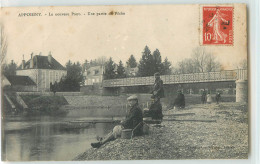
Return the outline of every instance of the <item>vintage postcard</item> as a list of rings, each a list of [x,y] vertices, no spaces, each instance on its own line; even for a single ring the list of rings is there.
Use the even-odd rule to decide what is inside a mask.
[[[189,159],[247,159],[249,150],[248,141],[248,106],[247,37],[247,13],[245,4],[198,4],[196,5],[148,5],[102,6],[40,7],[19,7],[1,8],[1,117],[2,144],[1,153],[3,161],[56,161],[123,160],[166,160]]]

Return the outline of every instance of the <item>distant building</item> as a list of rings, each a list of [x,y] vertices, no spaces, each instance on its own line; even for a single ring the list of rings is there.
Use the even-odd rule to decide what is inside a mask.
[[[129,77],[137,76],[138,71],[138,67],[132,68],[128,67],[126,69],[125,67],[125,71],[128,78]]]
[[[90,69],[85,70],[85,72],[83,74],[85,81],[85,83],[83,84],[88,85],[93,85],[95,83],[102,83],[104,75],[104,66],[95,66],[93,67],[88,68]]]
[[[32,81],[32,79],[30,77],[26,76],[21,76],[11,75],[13,76],[9,76],[3,77],[5,82],[6,83],[2,84],[5,90],[6,89],[10,89],[14,91],[35,91],[37,90],[36,83]]]
[[[62,77],[66,76],[67,74],[66,68],[64,67],[57,61],[52,57],[51,53],[50,52],[48,56],[35,55],[31,54],[31,59],[26,62],[24,61],[26,60],[22,60],[22,64],[17,68],[16,74],[19,76],[27,76],[31,78],[32,80],[36,85],[36,91],[49,91],[50,89],[50,83],[55,84],[53,83],[58,82],[60,81]]]

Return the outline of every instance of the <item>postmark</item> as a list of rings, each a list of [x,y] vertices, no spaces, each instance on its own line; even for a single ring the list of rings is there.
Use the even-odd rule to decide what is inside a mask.
[[[234,7],[230,6],[203,6],[202,9],[202,31],[201,35],[202,41],[202,45],[233,45],[234,41],[233,36],[234,35],[233,28],[233,15]]]

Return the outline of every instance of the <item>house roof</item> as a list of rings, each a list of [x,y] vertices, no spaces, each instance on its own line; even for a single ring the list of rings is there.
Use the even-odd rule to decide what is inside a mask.
[[[33,57],[33,58],[27,61],[24,66],[24,69],[45,69],[62,70],[66,70],[66,68],[64,67],[56,60],[51,56],[50,55],[51,59],[51,62],[48,61],[48,56],[44,56],[36,55],[34,56]],[[30,63],[32,59],[33,61],[33,68],[30,68]],[[16,69],[21,70],[22,70],[22,64]]]
[[[95,66],[91,67],[84,72],[84,75],[87,76],[96,76],[103,75],[103,66]]]
[[[19,76],[13,75],[15,76],[6,76],[6,77],[11,84],[11,85],[15,86],[13,85],[24,85],[22,86],[36,85],[34,81],[32,81],[32,79],[30,77],[26,76]]]

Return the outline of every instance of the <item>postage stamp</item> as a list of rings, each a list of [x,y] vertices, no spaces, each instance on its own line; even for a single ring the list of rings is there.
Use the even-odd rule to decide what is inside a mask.
[[[234,8],[230,6],[227,7],[223,6],[203,6],[202,11],[203,26],[202,35],[202,44],[205,45],[233,45],[233,12]]]

